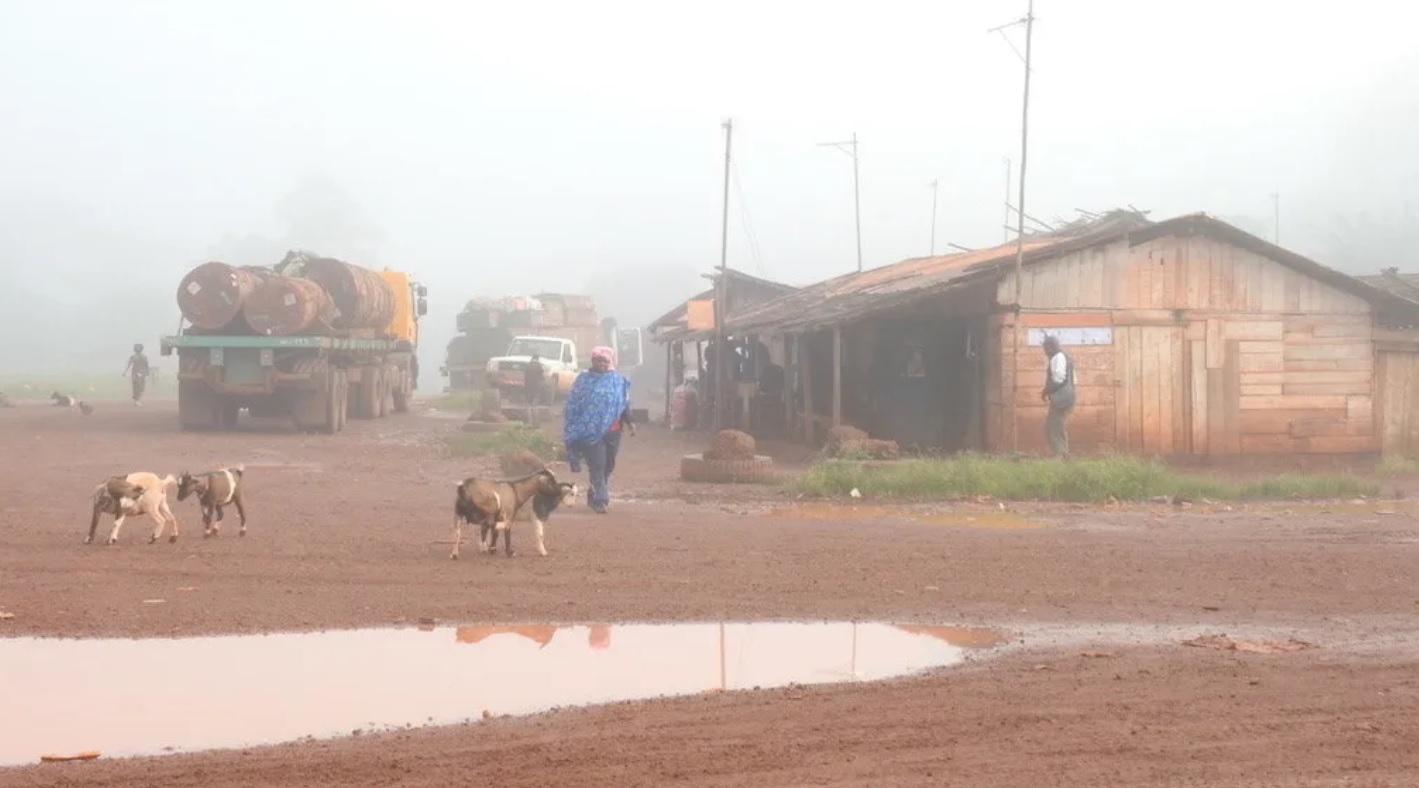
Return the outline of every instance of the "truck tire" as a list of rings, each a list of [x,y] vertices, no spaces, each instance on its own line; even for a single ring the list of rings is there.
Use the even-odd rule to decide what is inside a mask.
[[[388,415],[390,408],[389,402],[391,397],[390,388],[394,379],[388,366],[381,366],[377,368],[378,392],[378,398],[376,408],[376,418],[384,418]]]
[[[342,420],[341,411],[345,408],[344,397],[340,390],[347,387],[345,370],[335,369],[327,372],[322,392],[326,405],[325,418],[319,429],[326,434],[334,434],[340,431]]]
[[[238,423],[239,418],[240,406],[238,402],[222,399],[218,407],[220,417],[221,429],[225,431],[234,431]]]
[[[410,409],[410,393],[408,387],[409,383],[406,375],[399,375],[399,381],[392,391],[392,408],[395,413],[408,413]]]
[[[354,416],[359,419],[373,419],[377,417],[378,405],[379,382],[377,372],[379,367],[366,366],[360,368],[360,379],[356,387],[359,394],[355,401]]]
[[[217,426],[217,397],[203,381],[193,380],[180,380],[178,388],[178,412],[180,429],[184,431],[194,431],[209,430]]]
[[[763,483],[773,480],[776,474],[771,457],[758,455],[751,458],[726,460],[720,459],[705,459],[702,454],[690,454],[682,456],[680,478],[686,481],[706,483]]]
[[[337,380],[335,386],[335,392],[338,398],[338,402],[336,406],[336,413],[338,417],[337,431],[343,431],[347,425],[349,413],[350,387],[348,380],[348,373],[343,369],[337,371]]]

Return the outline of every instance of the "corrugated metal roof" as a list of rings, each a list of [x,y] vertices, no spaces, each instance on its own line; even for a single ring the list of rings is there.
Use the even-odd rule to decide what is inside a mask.
[[[1002,277],[1013,264],[1016,254],[1015,241],[997,247],[945,256],[910,259],[881,268],[845,275],[803,288],[730,318],[727,326],[736,333],[797,333],[846,324],[873,314],[904,306],[979,279]],[[1198,212],[1152,224],[1138,216],[1122,222],[1116,212],[1103,221],[1061,235],[1026,236],[1023,264],[1030,265],[1095,246],[1122,241],[1135,244],[1170,235],[1204,234],[1254,252],[1373,303],[1381,315],[1392,321],[1413,322],[1419,319],[1417,304],[1270,243],[1208,215]]]
[[[750,275],[733,269],[728,269],[731,311],[740,311],[744,308],[751,308],[782,295],[796,291],[795,287]],[[648,328],[652,341],[660,343],[701,339],[711,336],[713,332],[690,330],[687,325],[688,301],[714,299],[716,289],[712,287],[684,301],[651,323]],[[740,308],[735,308],[736,301],[744,306]],[[717,281],[718,271],[711,277]]]
[[[845,275],[807,287],[732,317],[727,321],[731,330],[742,333],[768,330],[772,333],[798,331],[841,324],[866,314],[928,296],[1002,260],[1014,260],[1017,245],[1012,243],[987,249],[942,256],[909,259],[893,265]],[[1061,239],[1026,240],[1024,247],[1027,256],[1069,240]]]
[[[1367,275],[1358,277],[1361,281],[1399,297],[1419,303],[1419,273],[1400,273],[1396,267],[1383,270],[1379,275]]]

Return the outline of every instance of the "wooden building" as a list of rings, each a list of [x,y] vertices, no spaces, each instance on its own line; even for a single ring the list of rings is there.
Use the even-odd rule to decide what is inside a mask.
[[[705,275],[714,285],[682,302],[651,323],[648,332],[652,341],[665,346],[666,359],[665,408],[669,413],[672,390],[690,377],[700,378],[706,367],[706,346],[715,339],[713,302],[716,296],[719,273]],[[794,291],[794,287],[729,269],[727,273],[726,293],[729,313],[733,314],[754,308]],[[778,352],[777,363],[782,364],[782,344],[774,343]]]
[[[1376,423],[1381,442],[1381,449],[1386,458],[1405,459],[1419,459],[1419,327],[1405,325],[1378,326],[1375,331],[1375,371]],[[1358,277],[1368,284],[1411,302],[1419,309],[1419,274],[1399,272],[1396,268],[1389,268],[1377,275]]]
[[[1079,400],[1069,427],[1075,452],[1117,451],[1155,455],[1367,454],[1379,451],[1375,327],[1414,323],[1419,305],[1319,264],[1201,213],[1154,223],[1133,212],[1116,212],[1098,223],[1026,238],[1017,301],[1014,271],[1016,245],[914,260],[818,283],[729,319],[733,332],[788,336],[793,390],[784,403],[803,437],[813,442],[825,426],[846,422],[923,449],[1043,452],[1046,407],[1040,399],[1046,361],[1039,347],[1044,335],[1056,335],[1075,363]]]

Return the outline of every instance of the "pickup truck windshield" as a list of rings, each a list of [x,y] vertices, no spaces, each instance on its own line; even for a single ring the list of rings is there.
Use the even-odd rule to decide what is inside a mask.
[[[562,342],[554,339],[540,339],[518,338],[511,342],[506,355],[511,356],[530,356],[536,354],[542,359],[559,360],[562,353]]]

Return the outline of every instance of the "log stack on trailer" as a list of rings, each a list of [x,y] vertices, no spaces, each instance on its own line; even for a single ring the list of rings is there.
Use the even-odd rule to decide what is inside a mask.
[[[243,408],[253,416],[288,417],[299,428],[333,433],[342,429],[348,416],[375,418],[407,410],[417,379],[418,319],[426,313],[426,290],[405,273],[388,269],[374,271],[339,260],[294,251],[273,268],[242,267],[211,260],[192,269],[179,284],[177,302],[189,328],[162,340],[161,354],[179,356],[179,419],[183,429],[233,429]]]

